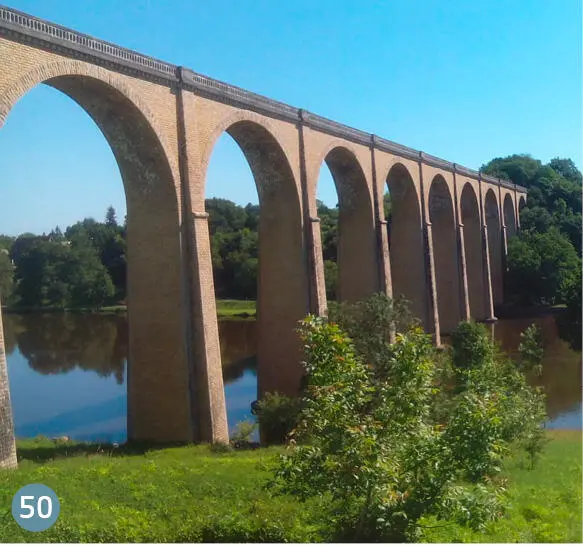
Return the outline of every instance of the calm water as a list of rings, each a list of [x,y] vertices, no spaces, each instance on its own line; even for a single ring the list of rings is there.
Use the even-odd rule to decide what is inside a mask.
[[[17,437],[41,435],[51,437],[67,435],[79,440],[105,440],[123,442],[126,437],[126,387],[127,323],[123,315],[108,316],[68,314],[26,315],[4,315],[4,324],[10,386]],[[553,317],[549,316],[535,320],[542,328],[545,346],[544,375],[536,381],[545,386],[548,397],[549,428],[581,428],[581,354],[574,352],[558,338]],[[256,325],[254,321],[222,321],[219,325],[229,427],[233,428],[237,422],[250,418],[250,404],[256,397],[257,376],[255,371]],[[501,320],[494,327],[494,335],[508,352],[515,350],[519,342],[519,333],[533,321],[528,319]]]

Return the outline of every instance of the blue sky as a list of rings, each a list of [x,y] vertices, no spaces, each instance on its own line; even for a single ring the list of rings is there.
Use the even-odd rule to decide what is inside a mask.
[[[200,72],[475,169],[493,157],[526,152],[544,161],[556,156],[572,158],[580,169],[583,164],[581,128],[582,117],[581,0],[368,0],[272,1],[128,0],[3,0],[6,5]],[[0,132],[0,233],[43,232],[58,224],[63,227],[89,215],[101,219],[109,203],[114,205],[123,219],[125,199],[117,166],[108,145],[96,126],[78,106],[57,91],[41,86],[31,91],[14,108]],[[257,193],[245,160],[229,137],[222,137],[214,151],[208,175],[208,196],[220,195],[239,203],[257,202]],[[324,168],[318,196],[331,205],[337,203],[333,185]]]

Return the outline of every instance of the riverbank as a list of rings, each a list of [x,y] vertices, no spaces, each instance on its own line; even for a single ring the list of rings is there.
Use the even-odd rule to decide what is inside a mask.
[[[330,540],[325,523],[318,519],[320,502],[299,503],[291,498],[271,495],[264,487],[270,476],[268,465],[280,449],[276,448],[225,452],[212,451],[209,446],[190,446],[149,450],[145,447],[90,445],[34,440],[18,441],[20,465],[18,471],[0,471],[0,505],[8,509],[15,492],[25,484],[37,482],[50,486],[61,499],[61,514],[56,524],[45,532],[32,534],[22,530],[8,514],[3,523],[2,537],[4,542],[34,541],[39,542],[297,542]],[[436,523],[428,521],[424,541],[453,542],[581,542],[581,431],[552,431],[538,466],[532,471],[526,468],[524,458],[516,457],[507,464],[509,510],[505,516],[481,533],[448,523]]]
[[[83,307],[70,308],[38,307],[6,306],[2,306],[2,312],[9,314],[46,313],[93,313],[106,314],[127,313],[127,306],[124,304],[116,304],[114,305],[104,306],[98,309]],[[256,316],[256,302],[251,300],[238,300],[231,299],[227,300],[216,300],[217,312],[217,316],[221,318],[248,318]]]

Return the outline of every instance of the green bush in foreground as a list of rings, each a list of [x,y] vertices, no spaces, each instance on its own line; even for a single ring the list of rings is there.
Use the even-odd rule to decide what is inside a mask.
[[[352,313],[348,322],[357,339],[353,342],[339,325],[309,316],[299,328],[305,345],[307,386],[299,421],[294,437],[298,444],[281,457],[276,467],[274,486],[303,500],[315,497],[329,497],[328,516],[337,540],[364,541],[408,541],[418,539],[422,532],[421,519],[431,515],[481,528],[502,515],[504,486],[498,478],[502,462],[511,445],[524,437],[524,429],[533,432],[525,420],[533,414],[533,428],[541,429],[542,399],[529,389],[522,374],[505,361],[495,359],[494,348],[485,344],[484,331],[473,325],[461,325],[457,339],[463,339],[462,331],[466,330],[474,341],[454,350],[454,367],[459,384],[451,395],[455,399],[444,419],[436,420],[435,404],[442,392],[451,388],[439,383],[435,352],[427,335],[414,326],[398,336],[392,345],[378,332],[386,330],[390,310],[380,314],[383,304],[377,297],[374,304],[381,319],[376,327],[368,321],[365,329]]]

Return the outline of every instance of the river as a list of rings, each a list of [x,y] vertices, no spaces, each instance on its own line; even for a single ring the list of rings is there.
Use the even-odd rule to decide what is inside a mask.
[[[66,435],[78,440],[123,442],[126,438],[126,386],[127,324],[125,315],[73,314],[4,314],[5,341],[11,396],[17,437],[32,437],[38,435],[53,437]],[[573,351],[558,336],[553,315],[535,319],[542,329],[545,350],[543,377],[533,380],[545,387],[547,395],[548,428],[581,429],[581,354]],[[233,428],[237,422],[251,418],[250,404],[256,397],[257,378],[255,369],[256,323],[252,320],[224,320],[219,323],[220,338],[229,427]],[[504,319],[494,325],[494,335],[506,351],[513,352],[518,346],[520,333],[533,319]]]

